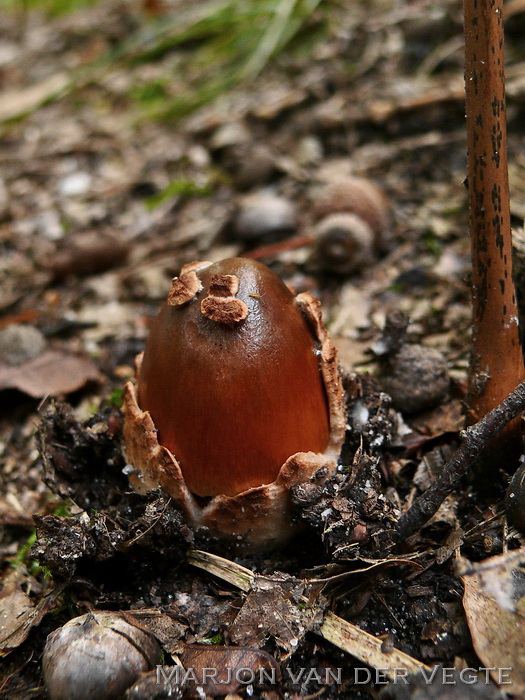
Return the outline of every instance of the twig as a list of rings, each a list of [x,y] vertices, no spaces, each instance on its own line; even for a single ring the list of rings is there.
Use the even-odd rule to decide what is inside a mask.
[[[283,252],[312,244],[314,239],[313,236],[301,234],[276,243],[261,246],[251,251],[242,254],[243,256],[249,258],[257,260],[272,258]]]
[[[415,673],[423,668],[429,670],[429,667],[396,648],[383,651],[383,642],[365,631],[347,621],[328,611],[321,626],[315,631],[326,640],[365,663],[377,669],[381,669],[389,678],[395,679],[399,669],[405,669],[410,673]],[[249,569],[227,559],[203,551],[195,550],[188,554],[189,563],[208,572],[246,592],[250,590],[257,576]]]
[[[477,458],[494,436],[498,434],[507,424],[525,410],[525,382],[521,382],[499,405],[484,416],[479,422],[468,428],[460,434],[462,442],[451,459],[445,466],[439,476],[425,492],[420,496],[400,519],[397,528],[399,538],[404,539],[420,528],[434,515],[445,498],[458,484],[460,480],[472,466]]]

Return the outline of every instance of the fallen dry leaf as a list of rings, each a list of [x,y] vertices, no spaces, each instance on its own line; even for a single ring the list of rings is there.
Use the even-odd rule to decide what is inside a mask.
[[[277,575],[272,577],[257,577],[242,607],[230,628],[230,639],[238,644],[248,646],[261,646],[267,636],[272,636],[280,647],[290,654],[296,650],[302,637],[316,624],[321,624],[325,602],[324,598],[305,606],[302,596],[305,592],[305,584],[297,579],[283,575]]]
[[[11,366],[4,364],[0,364],[0,390],[11,389],[16,389],[34,398],[41,398],[49,395],[54,396],[74,392],[86,385],[89,381],[98,382],[102,379],[97,368],[90,359],[50,349],[39,356],[19,366]]]
[[[145,610],[127,612],[123,613],[127,621],[144,629],[145,627],[160,642],[164,651],[171,655],[182,653],[184,646],[183,639],[187,631],[187,626],[177,621],[167,614],[155,609]]]
[[[473,574],[477,576],[483,592],[495,599],[501,608],[510,612],[516,611],[525,615],[525,547],[483,560],[475,565],[463,559],[463,565],[460,564],[460,574],[464,576]]]
[[[432,670],[428,666],[395,648],[384,649],[383,641],[347,621],[328,610],[321,625],[317,629],[317,613],[311,623],[311,629],[336,646],[376,669],[387,669],[388,678],[395,678],[395,674],[398,669],[406,669],[411,673],[415,673],[421,669]],[[228,582],[246,592],[256,588],[258,582],[266,580],[266,587],[275,588],[277,577],[269,578],[257,577],[252,571],[236,563],[215,555],[194,549],[189,556],[190,563]],[[306,604],[305,613],[308,614],[308,602],[306,598],[299,597],[303,607]],[[281,574],[281,585],[287,580],[286,574]],[[288,577],[288,581],[294,581],[293,577]],[[294,596],[301,590],[296,588]],[[239,614],[245,610],[244,605]]]
[[[463,603],[475,651],[484,665],[491,670],[492,679],[497,683],[501,683],[501,669],[506,669],[506,681],[512,682],[503,686],[505,690],[518,695],[525,692],[525,592],[523,584],[523,571],[525,563],[525,550],[520,550],[494,557],[466,568],[462,579],[465,588]]]
[[[27,572],[23,566],[15,569],[6,577],[0,597],[0,657],[7,655],[25,641],[33,627],[39,625],[45,614],[54,607],[57,598],[62,592],[64,587],[60,586],[44,597],[35,605],[28,594],[21,587],[25,583],[30,586],[37,582]]]
[[[16,589],[0,599],[0,656],[5,655],[18,646],[25,640],[32,626],[31,619],[34,615],[34,607],[28,595],[20,589]]]
[[[95,232],[88,232],[73,236],[67,240],[65,246],[62,241],[59,249],[48,259],[44,261],[44,267],[52,272],[56,280],[61,280],[69,276],[88,275],[109,270],[122,264],[126,259],[129,252],[129,246],[124,242],[112,236]]]
[[[190,669],[198,681],[204,678],[203,671],[213,669],[214,675],[208,677],[208,681],[203,684],[199,683],[205,690],[207,698],[234,692],[246,681],[241,674],[257,673],[261,668],[267,671],[275,670],[280,676],[278,664],[272,656],[256,649],[233,647],[218,647],[206,645],[187,645],[181,657],[181,662],[186,669]]]

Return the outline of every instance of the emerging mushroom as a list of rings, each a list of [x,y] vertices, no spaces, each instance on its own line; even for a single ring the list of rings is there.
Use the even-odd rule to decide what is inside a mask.
[[[345,429],[342,389],[334,349],[322,322],[319,302],[307,292],[295,297],[277,275],[261,263],[235,257],[218,263],[198,262],[183,266],[180,276],[174,279],[167,301],[154,321],[144,354],[137,358],[137,391],[131,382],[126,385],[124,401],[126,457],[134,469],[130,477],[133,488],[143,492],[159,486],[177,502],[192,526],[206,525],[214,535],[247,540],[254,548],[281,543],[291,536],[289,488],[308,479],[322,467],[325,474],[334,472]]]

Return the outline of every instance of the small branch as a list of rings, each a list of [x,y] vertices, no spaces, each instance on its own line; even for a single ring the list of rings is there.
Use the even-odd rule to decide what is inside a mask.
[[[462,442],[439,476],[425,492],[419,497],[405,514],[399,519],[397,530],[399,539],[404,539],[412,534],[421,527],[435,514],[447,495],[451,493],[458,484],[460,480],[468,471],[490,441],[496,435],[511,421],[525,410],[525,382],[521,382],[499,405],[484,416],[479,422],[463,431],[461,435]]]
[[[314,237],[310,235],[300,234],[279,242],[261,246],[251,251],[243,253],[243,256],[252,259],[259,260],[276,257],[278,255],[283,252],[307,246],[312,244],[314,240]]]
[[[344,651],[352,655],[360,661],[377,669],[381,669],[389,678],[394,679],[399,669],[405,669],[410,673],[415,673],[421,669],[430,670],[429,667],[396,648],[383,651],[383,641],[364,631],[347,621],[328,611],[317,633],[322,637]],[[252,571],[230,560],[203,551],[196,550],[189,552],[188,559],[189,563],[210,573],[219,578],[228,582],[246,592],[250,590],[256,577]]]

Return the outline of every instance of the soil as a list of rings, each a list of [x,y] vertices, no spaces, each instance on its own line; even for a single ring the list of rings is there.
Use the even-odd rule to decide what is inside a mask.
[[[195,666],[194,645],[208,644],[210,665],[280,666],[280,680],[274,684],[238,683],[228,697],[291,697],[356,698],[423,697],[421,687],[356,682],[356,671],[369,668],[358,653],[351,655],[327,641],[319,631],[327,610],[424,664],[458,669],[509,665],[508,659],[483,652],[488,632],[474,626],[464,603],[465,567],[525,546],[524,536],[507,523],[502,500],[515,464],[493,463],[489,492],[469,474],[427,525],[403,543],[395,538],[396,519],[435,478],[457,446],[464,417],[471,326],[461,3],[451,1],[320,3],[294,40],[250,82],[240,83],[182,118],[173,118],[178,96],[199,89],[203,69],[190,60],[203,43],[198,34],[177,44],[163,43],[168,26],[173,31],[184,3],[102,0],[65,16],[51,17],[21,5],[0,13],[0,83],[6,95],[0,114],[0,568],[5,616],[0,627],[0,698],[46,698],[41,660],[47,635],[73,617],[94,610],[127,611],[160,640],[165,668],[179,660]],[[134,358],[143,350],[151,322],[183,263],[247,255],[270,265],[297,293],[309,290],[321,300],[325,322],[338,349],[347,394],[349,425],[338,472],[327,480],[296,486],[291,494],[300,535],[285,549],[255,555],[190,529],[171,500],[159,490],[142,496],[130,490],[122,448],[121,388],[134,374]],[[386,196],[385,214],[361,266],[326,264],[314,242],[325,184],[350,176],[367,179]],[[517,2],[507,16],[509,168],[519,298],[524,260],[523,63],[520,59],[525,14]],[[193,550],[212,552],[258,573],[260,582],[248,593],[188,561]],[[405,353],[401,370],[385,360],[385,322],[401,312],[410,320],[404,342],[419,350]],[[477,684],[463,688],[433,686],[434,697],[502,697],[494,684]],[[410,383],[439,357],[427,397],[410,393]],[[128,697],[166,697],[149,676]],[[204,697],[192,684],[173,689],[174,697]],[[232,661],[233,648],[250,654]],[[525,682],[515,684],[514,697],[525,691]],[[307,683],[300,669],[314,670]],[[443,357],[451,380],[444,382]]]

